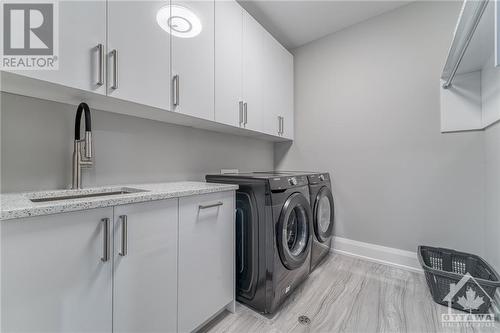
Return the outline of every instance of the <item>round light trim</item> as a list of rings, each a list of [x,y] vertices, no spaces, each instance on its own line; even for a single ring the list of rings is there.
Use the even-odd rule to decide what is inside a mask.
[[[189,9],[185,7],[176,5],[168,5],[161,8],[157,13],[156,19],[158,24],[161,28],[175,37],[186,38],[191,38],[199,35],[202,30],[202,25],[200,19]]]

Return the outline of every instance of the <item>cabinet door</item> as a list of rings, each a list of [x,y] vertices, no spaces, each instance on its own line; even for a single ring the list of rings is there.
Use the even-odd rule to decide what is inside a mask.
[[[262,128],[265,133],[277,136],[280,135],[280,129],[279,118],[282,114],[284,107],[281,103],[283,98],[281,96],[283,80],[280,76],[281,74],[280,68],[283,67],[281,54],[282,50],[281,45],[267,32],[263,32],[262,61],[262,66],[264,70],[266,80],[262,83],[264,88],[262,92],[262,113],[263,123]]]
[[[58,84],[101,94],[105,94],[105,64],[103,60],[106,46],[106,0],[97,0],[95,1],[59,1],[59,35],[59,45],[58,70],[19,71],[15,73]]]
[[[280,46],[280,60],[277,66],[277,76],[279,81],[278,86],[277,94],[279,101],[279,111],[283,118],[282,136],[289,139],[294,139],[294,72],[293,55]]]
[[[263,56],[264,54],[263,64],[266,79],[263,84],[264,88],[263,95],[263,129],[265,133],[277,136],[281,136],[289,138],[293,138],[293,56],[278,42],[272,37],[269,33],[265,32],[263,41]],[[281,126],[280,121],[279,117],[283,117]]]
[[[112,208],[104,208],[84,211],[5,221],[1,222],[1,257],[2,261],[1,280],[1,316],[2,332],[112,332],[112,258],[107,261],[102,260],[104,248],[103,238],[106,224],[101,219],[110,218],[108,225],[111,230]]]
[[[215,121],[227,124],[234,126],[242,126],[242,118],[240,102],[242,101],[242,40],[243,10],[236,1],[215,1]]]
[[[190,332],[199,326],[233,300],[234,294],[234,191],[179,198],[179,204],[179,302],[179,332]]]
[[[165,109],[170,109],[171,80],[170,69],[170,34],[157,23],[157,15],[161,8],[169,5],[171,1],[108,1],[108,53],[107,57],[108,69],[108,95],[118,98],[142,104]]]
[[[263,127],[263,101],[265,76],[265,68],[264,41],[265,31],[259,23],[251,16],[246,12],[244,12],[243,27],[243,95],[247,110],[245,128],[260,132],[264,132]]]
[[[177,253],[178,199],[167,200],[121,206],[115,207],[114,228],[114,281],[113,304],[114,332],[176,332],[177,326]]]
[[[173,97],[174,111],[200,118],[214,120],[214,1],[182,1],[172,0],[172,11],[181,9],[178,15],[172,12],[172,71],[174,88]],[[190,34],[197,28],[196,17],[201,25],[201,31],[195,35]],[[194,15],[192,17],[185,13],[186,9]]]

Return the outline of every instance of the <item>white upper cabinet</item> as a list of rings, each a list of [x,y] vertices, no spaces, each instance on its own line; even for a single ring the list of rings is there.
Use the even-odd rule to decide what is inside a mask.
[[[59,43],[58,70],[26,70],[15,72],[19,74],[54,83],[70,87],[94,92],[100,94],[106,94],[105,81],[106,24],[106,0],[98,1],[59,1]]]
[[[279,55],[280,54],[279,61],[276,67],[277,71],[276,75],[278,79],[277,91],[279,110],[279,112],[282,117],[282,121],[281,136],[292,140],[294,137],[294,70],[293,55],[290,53],[280,45]]]
[[[178,199],[166,200],[118,206],[114,209],[114,280],[113,303],[114,332],[175,332],[177,328],[177,237],[178,215]]]
[[[236,1],[215,1],[215,121],[234,126],[243,126],[243,109],[241,103],[243,103],[242,92],[242,71],[243,65],[242,52],[243,10]]]
[[[161,9],[169,5],[171,1],[108,1],[108,48],[107,61],[108,95],[125,100],[169,110],[171,101],[170,44],[170,34],[158,24],[157,17]]]
[[[214,120],[214,5],[214,1],[172,1],[172,16],[170,26],[172,37],[172,57],[173,111],[209,120]]]
[[[281,45],[248,13],[235,0],[89,0],[83,1],[59,1],[59,70],[20,71],[2,76],[2,91],[72,104],[84,100],[97,109],[210,130],[261,137],[273,140],[293,139],[293,56]],[[42,80],[55,83],[61,86],[43,84]],[[235,131],[234,126],[253,131]],[[63,87],[80,89],[74,92]],[[41,80],[30,80],[27,76]]]
[[[280,61],[282,60],[281,53],[282,48],[267,31],[264,31],[262,35],[263,37],[262,56],[262,68],[265,79],[262,83],[263,85],[262,98],[263,102],[262,107],[263,127],[263,131],[268,134],[275,135],[281,135],[281,116],[282,118],[284,109],[283,100],[283,87],[279,86],[283,84],[282,78],[278,76],[283,65]]]
[[[265,31],[261,25],[250,15],[244,11],[243,24],[243,88],[244,110],[244,122],[245,128],[257,131],[263,132],[264,118],[264,84],[266,79],[265,52],[264,48],[265,42]]]
[[[262,65],[265,79],[263,83],[263,131],[268,134],[293,138],[293,56],[265,30],[263,33],[263,45],[262,50],[263,54]]]
[[[216,1],[215,26],[215,80],[216,84],[215,107],[216,121],[231,125],[237,126],[272,135],[293,139],[293,56],[279,43],[250,15],[245,11],[234,1]]]
[[[113,207],[82,211],[5,221],[1,221],[1,259],[2,263],[1,278],[1,332],[93,332],[112,333],[112,274],[111,241],[110,237]]]

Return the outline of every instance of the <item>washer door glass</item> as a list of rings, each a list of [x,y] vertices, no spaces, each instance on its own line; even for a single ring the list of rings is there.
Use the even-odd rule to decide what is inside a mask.
[[[325,186],[321,188],[316,197],[314,208],[314,226],[316,238],[322,242],[327,241],[331,237],[333,233],[334,215],[334,208],[333,197],[331,192],[328,187]]]
[[[307,222],[307,218],[303,210],[302,211],[299,207],[295,207],[290,214],[285,227],[286,229],[286,233],[287,243],[288,249],[292,255],[296,256],[303,252],[307,244],[308,235]]]
[[[310,205],[306,198],[300,193],[293,193],[286,201],[282,209],[277,226],[277,242],[279,255],[285,267],[291,270],[298,268],[305,262],[309,253],[309,246],[310,232],[309,228],[311,219]]]

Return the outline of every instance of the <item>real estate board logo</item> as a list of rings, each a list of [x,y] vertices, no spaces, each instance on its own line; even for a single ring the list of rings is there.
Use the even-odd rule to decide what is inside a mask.
[[[495,301],[483,288],[471,274],[467,272],[458,283],[451,283],[449,293],[444,297],[443,302],[448,302],[448,313],[441,314],[441,322],[444,327],[495,327],[495,314],[488,311],[485,313],[473,313],[473,311],[477,311],[485,302],[486,297],[493,308],[498,311]],[[460,306],[464,312],[459,313],[451,311],[453,302]]]
[[[58,14],[57,2],[43,1],[45,2],[32,2],[28,3],[13,1],[3,1],[2,6],[3,29],[2,38],[2,58],[1,65],[2,69],[23,70],[41,70],[39,69],[52,70],[57,69],[58,65],[58,24],[57,20]]]

